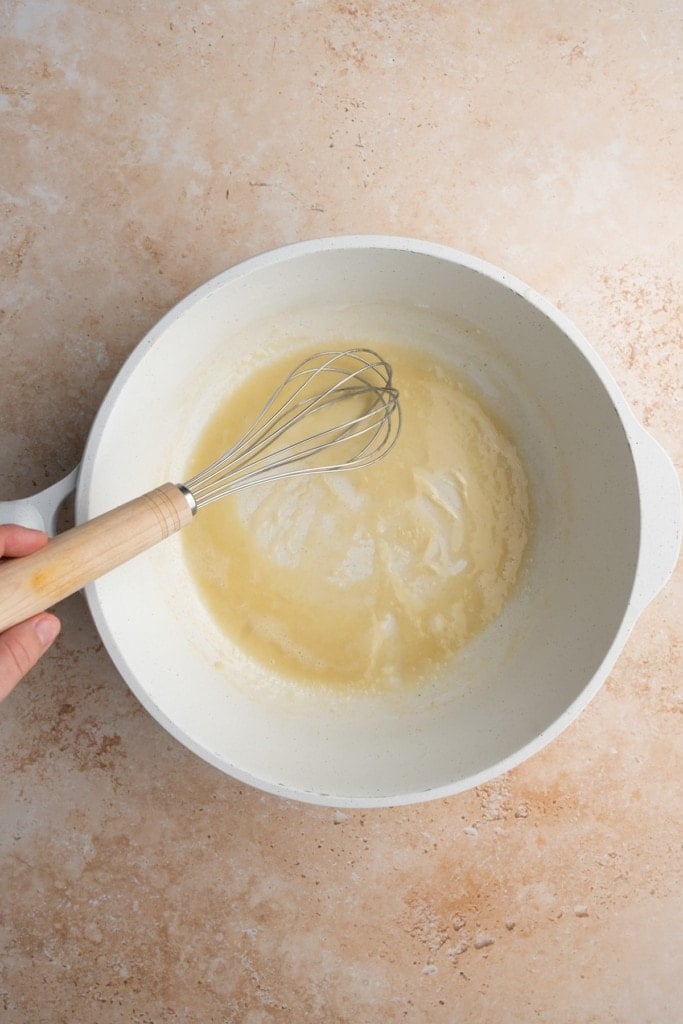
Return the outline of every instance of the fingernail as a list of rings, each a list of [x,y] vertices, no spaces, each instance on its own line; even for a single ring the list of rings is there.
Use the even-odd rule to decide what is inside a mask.
[[[35,631],[44,648],[46,648],[54,641],[60,630],[60,625],[59,620],[52,616],[43,616],[36,621],[35,626]]]

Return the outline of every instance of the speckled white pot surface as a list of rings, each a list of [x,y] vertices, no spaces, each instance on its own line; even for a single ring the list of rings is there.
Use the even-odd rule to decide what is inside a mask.
[[[457,251],[416,240],[377,236],[347,236],[300,243],[255,257],[214,278],[170,311],[137,347],[120,372],[100,410],[87,443],[77,490],[77,520],[87,519],[167,479],[182,480],[188,455],[216,401],[230,389],[231,372],[263,339],[266,322],[271,343],[287,345],[287,335],[314,309],[330,331],[361,340],[410,330],[411,343],[452,362],[499,406],[528,467],[534,512],[533,540],[524,577],[504,614],[458,657],[445,676],[408,693],[342,698],[322,690],[296,691],[268,678],[220,636],[190,581],[177,537],[89,586],[90,608],[111,657],[140,701],[171,734],[210,763],[243,781],[286,797],[336,806],[376,806],[416,802],[455,793],[483,783],[532,755],[560,733],[595,695],[618,656],[637,617],[671,574],[680,545],[681,491],[670,459],[635,419],[605,365],[573,325],[539,295],[501,270]],[[276,324],[284,324],[280,341],[272,332]],[[459,317],[472,329],[458,330]]]

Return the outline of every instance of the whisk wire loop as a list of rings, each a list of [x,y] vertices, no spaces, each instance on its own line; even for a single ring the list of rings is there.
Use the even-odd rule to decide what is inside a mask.
[[[385,456],[395,444],[400,431],[400,409],[398,392],[392,383],[392,368],[377,353],[369,349],[359,348],[342,351],[326,351],[307,358],[296,366],[268,400],[251,425],[233,445],[214,462],[182,486],[193,498],[197,509],[250,485],[299,475],[338,471],[369,466]],[[296,429],[324,412],[328,415],[313,431],[301,436]],[[338,457],[324,455],[339,451]]]

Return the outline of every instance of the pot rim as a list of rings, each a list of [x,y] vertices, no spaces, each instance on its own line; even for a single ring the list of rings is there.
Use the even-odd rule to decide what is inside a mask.
[[[602,384],[619,417],[632,456],[634,472],[638,480],[641,510],[645,497],[636,453],[646,437],[650,452],[656,443],[637,421],[610,371],[577,327],[542,295],[513,275],[480,258],[442,244],[402,236],[353,234],[318,238],[287,244],[251,257],[212,277],[173,306],[147,333],[132,351],[114,380],[96,416],[86,442],[76,493],[76,522],[88,519],[90,485],[99,443],[118,396],[135,369],[170,326],[191,307],[210,298],[215,291],[240,278],[276,264],[304,256],[339,250],[378,250],[399,251],[431,257],[468,268],[511,290],[550,320],[579,351]],[[431,789],[373,797],[335,796],[318,792],[298,790],[257,778],[231,764],[229,772],[235,779],[275,795],[332,807],[368,808],[405,805],[454,795],[490,781],[532,757],[568,727],[598,692],[620,654],[634,623],[650,598],[663,586],[675,563],[680,541],[680,487],[676,509],[675,492],[670,502],[678,540],[667,552],[668,572],[653,583],[643,551],[644,528],[641,515],[640,549],[631,592],[620,624],[599,667],[569,706],[543,731],[512,754],[476,774]],[[189,749],[225,773],[225,759],[213,755],[181,732],[145,692],[110,630],[93,583],[85,588],[86,601],[111,659],[138,699],[162,726]],[[661,448],[658,453],[672,466]]]

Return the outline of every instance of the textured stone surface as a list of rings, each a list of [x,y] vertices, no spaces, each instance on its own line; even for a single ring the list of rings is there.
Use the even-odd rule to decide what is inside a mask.
[[[682,465],[680,84],[681,8],[678,2],[381,2],[81,3],[8,2],[0,15],[0,237],[0,499],[23,496],[55,480],[77,462],[95,411],[124,358],[166,308],[213,274],[255,252],[306,237],[353,232],[408,234],[450,244],[501,265],[544,293],[574,320],[605,359],[639,417]],[[56,646],[0,709],[0,859],[0,1017],[9,1023],[259,1024],[345,1022],[677,1024],[683,1002],[680,754],[683,602],[680,571],[641,618],[605,687],[584,714],[551,746],[511,774],[464,796],[406,809],[342,812],[286,803],[235,784],[179,746],[138,706],[106,656],[80,595],[62,605],[63,632]]]

